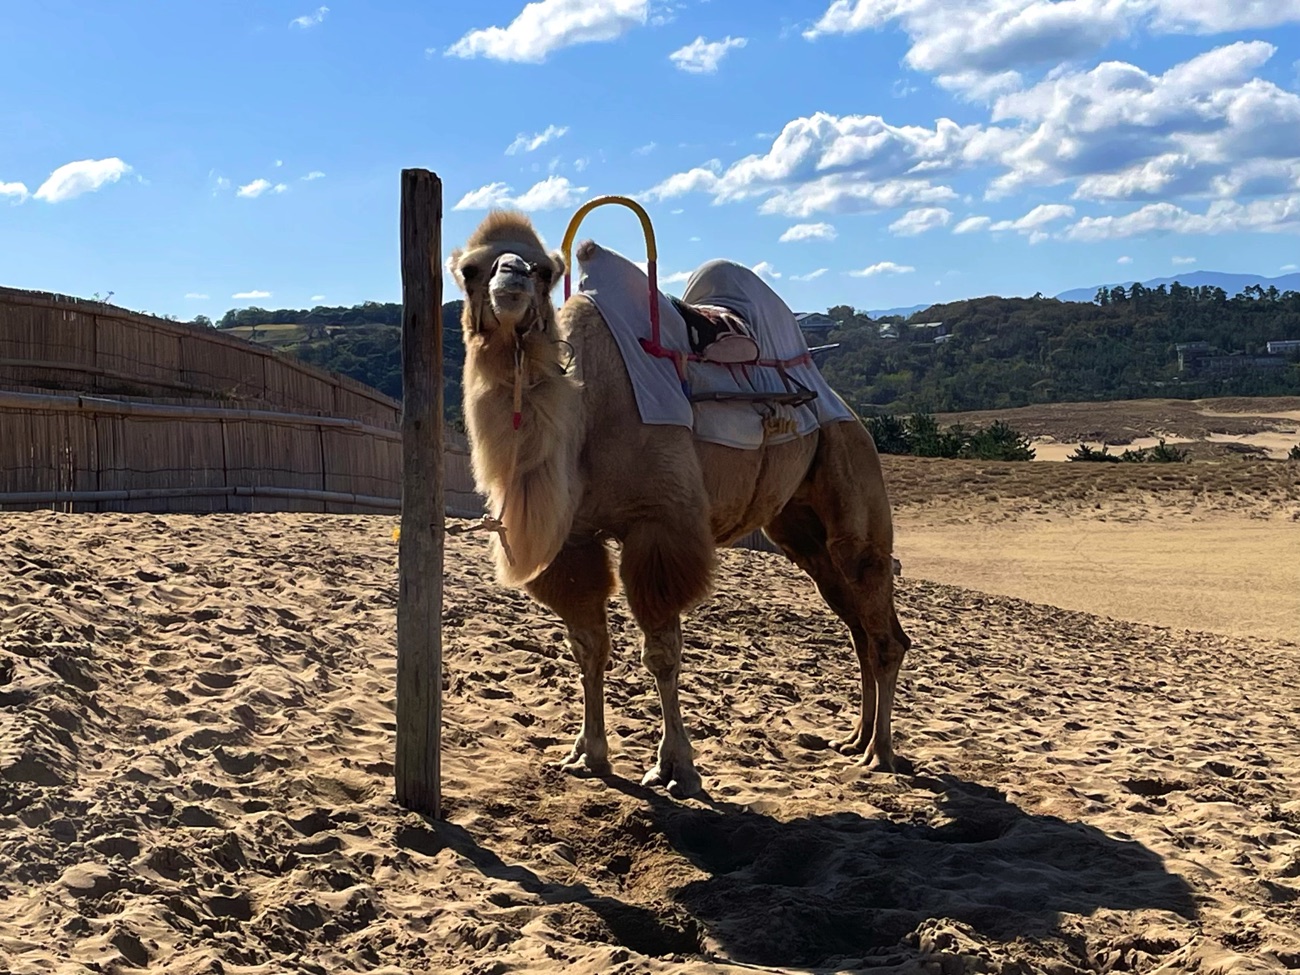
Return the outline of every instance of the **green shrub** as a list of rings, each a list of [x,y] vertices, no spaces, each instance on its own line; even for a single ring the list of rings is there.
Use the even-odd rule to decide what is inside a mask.
[[[1300,461],[1300,444],[1297,444],[1290,449],[1288,456],[1289,459],[1293,461]]]
[[[879,452],[889,454],[912,454],[911,444],[906,424],[893,414],[886,413],[866,418],[865,422]]]
[[[1081,442],[1075,452],[1068,456],[1067,461],[1113,463],[1118,463],[1122,460],[1120,456],[1110,454],[1107,446],[1103,445],[1099,451]]]
[[[1122,462],[1145,463],[1176,463],[1185,462],[1188,458],[1189,452],[1166,444],[1164,438],[1160,438],[1157,446],[1149,448],[1140,448],[1136,450],[1126,450],[1119,458]]]
[[[989,428],[969,429],[959,423],[942,430],[933,414],[915,413],[905,419],[887,413],[866,418],[865,423],[881,453],[947,458],[959,458],[988,460],[1029,461],[1036,456],[1029,437],[1018,432],[1002,421],[995,421]]]
[[[966,437],[961,456],[982,460],[1029,461],[1035,458],[1035,451],[1028,436],[1016,431],[1003,421],[999,420],[986,428],[973,431]]]

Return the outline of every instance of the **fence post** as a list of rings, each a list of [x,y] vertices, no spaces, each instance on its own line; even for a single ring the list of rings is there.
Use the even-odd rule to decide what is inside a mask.
[[[401,172],[401,231],[403,404],[401,428],[403,468],[397,621],[396,751],[395,769],[396,799],[403,806],[436,818],[440,815],[441,663],[441,621],[444,542],[442,333],[441,324],[442,284],[441,251],[442,186],[438,176],[426,170],[406,169]]]

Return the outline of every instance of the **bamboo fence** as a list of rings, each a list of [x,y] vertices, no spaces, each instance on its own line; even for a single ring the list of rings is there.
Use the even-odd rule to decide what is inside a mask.
[[[0,288],[0,510],[247,512],[293,511],[398,512],[401,495],[400,403],[348,377],[324,371],[219,331],[160,319],[102,303],[44,293]],[[444,444],[444,490],[447,515],[475,519],[484,512],[484,500],[475,492],[465,436],[447,429]],[[759,531],[736,543],[740,547],[777,550]]]
[[[54,508],[79,511],[398,511],[401,497],[400,403],[354,380],[301,363],[219,331],[153,318],[101,303],[41,293],[0,289],[0,509]],[[447,506],[452,514],[477,517],[483,502],[474,494],[465,441],[453,435],[446,442]]]

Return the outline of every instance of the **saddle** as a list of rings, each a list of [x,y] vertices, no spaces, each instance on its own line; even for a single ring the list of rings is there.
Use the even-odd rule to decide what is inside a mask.
[[[704,360],[721,364],[735,365],[756,363],[760,354],[759,344],[753,337],[747,323],[736,313],[723,307],[711,305],[692,305],[677,297],[670,297],[672,304],[682,316],[686,324],[689,343],[693,352]]]
[[[759,366],[760,347],[747,322],[731,309],[709,304],[692,304],[671,295],[669,300],[685,321],[690,350],[703,361],[730,366]],[[818,394],[793,378],[782,367],[776,366],[786,391],[778,392],[719,391],[689,394],[692,402],[711,401],[715,402],[732,401],[765,402],[797,407],[816,398]]]

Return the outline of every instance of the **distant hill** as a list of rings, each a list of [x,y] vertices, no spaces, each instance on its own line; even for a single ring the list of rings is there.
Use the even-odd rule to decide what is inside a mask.
[[[863,313],[874,319],[879,319],[883,317],[896,316],[908,318],[917,312],[930,308],[934,303],[921,304],[885,309],[878,309],[868,310]],[[1088,301],[1093,297],[1090,293]]]
[[[1249,286],[1258,284],[1266,289],[1273,285],[1280,291],[1300,291],[1300,272],[1271,278],[1262,275],[1229,273],[1209,271],[1192,271],[1172,276],[1139,282],[1146,288],[1155,288],[1163,285],[1167,287],[1176,282],[1190,288],[1201,287],[1222,288],[1230,298]],[[1056,296],[1060,301],[1092,302],[1100,287],[1112,288],[1117,286],[1130,287],[1133,280],[1124,281],[1065,291]]]
[[[943,321],[946,335],[904,324],[882,336],[877,322],[846,305],[828,308],[828,316],[841,324],[829,337],[838,347],[827,354],[820,367],[832,386],[859,412],[947,412],[996,409],[1040,403],[1161,397],[1300,395],[1300,359],[1265,356],[1266,342],[1300,338],[1300,291],[1272,290],[1262,296],[1228,297],[1226,288],[1201,286],[1184,293],[1150,290],[1109,294],[1104,304],[1051,299],[985,297],[910,309],[918,321]],[[368,302],[352,307],[301,309],[240,308],[222,317],[219,327],[322,367],[344,373],[398,398],[401,394],[401,304]],[[465,355],[459,324],[460,301],[443,305],[445,408],[450,423],[461,423],[461,376]],[[1181,371],[1175,344],[1200,341],[1226,354],[1215,358],[1216,371]]]

